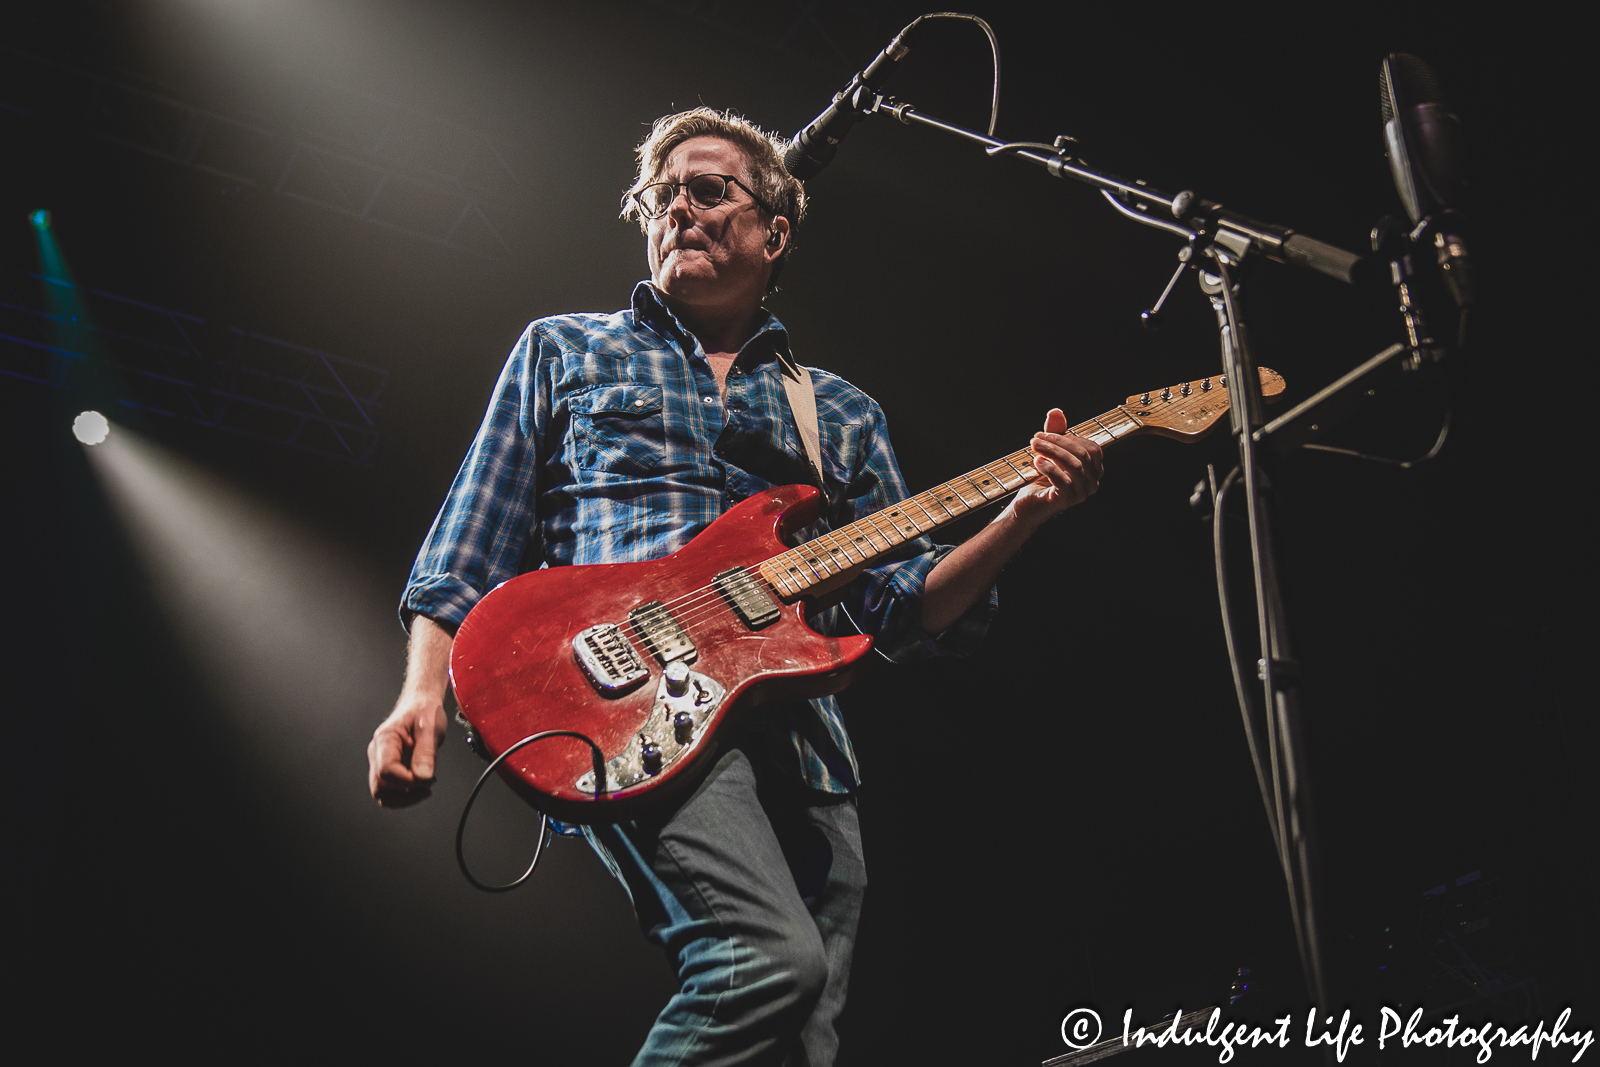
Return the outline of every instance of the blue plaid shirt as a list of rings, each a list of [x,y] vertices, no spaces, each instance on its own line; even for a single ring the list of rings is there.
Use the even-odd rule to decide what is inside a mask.
[[[770,313],[729,370],[724,400],[700,343],[682,327],[651,284],[641,282],[626,312],[554,316],[531,323],[509,356],[481,428],[417,557],[401,604],[404,623],[419,613],[454,629],[484,593],[519,573],[543,566],[629,562],[658,558],[680,549],[735,503],[773,486],[815,482],[784,391],[777,354],[788,354],[787,331]],[[897,663],[934,654],[966,654],[981,640],[998,602],[994,591],[936,639],[925,634],[919,622],[926,575],[950,548],[920,537],[901,546],[891,560],[866,571],[853,583],[843,603],[810,620],[824,634],[850,622],[875,638],[877,651]],[[808,367],[814,384],[830,513],[799,536],[802,541],[892,505],[907,496],[878,403],[834,374]],[[807,785],[828,793],[851,793],[860,779],[856,758],[833,696],[793,707],[781,723]]]

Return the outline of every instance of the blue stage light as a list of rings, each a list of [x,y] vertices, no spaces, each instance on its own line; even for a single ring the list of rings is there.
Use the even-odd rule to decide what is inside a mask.
[[[42,230],[49,227],[51,220],[51,213],[45,209],[37,209],[29,214],[28,218],[30,222],[34,227]]]

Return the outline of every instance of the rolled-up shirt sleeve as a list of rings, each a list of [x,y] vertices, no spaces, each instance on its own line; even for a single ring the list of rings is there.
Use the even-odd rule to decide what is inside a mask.
[[[876,650],[892,662],[908,662],[933,656],[969,656],[985,636],[998,607],[998,589],[991,587],[986,597],[980,597],[955,623],[938,635],[928,635],[921,624],[926,578],[953,546],[937,544],[927,537],[919,537],[897,547],[889,561],[865,570],[846,595],[844,607],[861,632],[874,637]],[[864,432],[864,463],[847,496],[836,508],[836,527],[889,507],[909,496],[888,437],[886,421],[881,409],[874,401]]]
[[[498,381],[480,429],[416,558],[400,604],[401,623],[408,629],[418,613],[454,630],[486,592],[515,575],[537,532],[535,515],[537,452],[549,415],[549,391],[539,388],[538,367],[541,341],[531,325],[515,346]]]

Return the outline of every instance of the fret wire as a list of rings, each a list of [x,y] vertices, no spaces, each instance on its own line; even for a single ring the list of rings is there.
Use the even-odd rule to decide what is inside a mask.
[[[827,532],[825,532],[805,543],[805,547],[810,547],[812,555],[818,559],[826,573],[826,578],[833,578],[837,570],[843,570],[838,566],[827,540]]]
[[[971,506],[959,493],[952,482],[945,482],[935,494],[941,506],[954,518],[971,510]],[[959,502],[959,512],[952,509],[950,503],[951,498]]]
[[[799,591],[798,587],[792,585],[787,576],[782,570],[781,556],[774,557],[763,564],[760,569],[770,585],[779,586],[784,595],[796,595]]]
[[[914,504],[921,511],[926,518],[930,528],[936,527],[938,522],[921,499],[928,494],[923,493],[910,497],[904,503]],[[928,532],[922,528],[922,524],[913,517],[908,515],[918,530],[919,534]]]
[[[990,483],[996,486],[998,491],[995,499],[1009,491],[1000,473],[995,469],[999,464],[992,464],[983,468],[983,473],[987,476]]]
[[[855,530],[865,538],[867,546],[866,551],[873,555],[886,551],[893,546],[867,517],[859,520],[850,525],[847,529]],[[872,537],[876,532],[877,540]]]
[[[869,549],[875,554],[889,550],[893,546],[877,527],[875,523],[871,522],[870,517],[861,519],[851,525],[857,527],[866,539]],[[877,534],[878,540],[883,542],[881,548],[873,539],[873,534]]]
[[[840,543],[838,536],[838,531],[829,531],[825,536],[833,547],[835,557],[842,555],[845,563],[844,569],[848,570],[854,567],[856,563],[851,557],[846,545]]]
[[[790,549],[781,555],[788,579],[796,585],[796,592],[802,592],[812,584],[811,579],[805,573],[803,561],[795,550]]]
[[[860,560],[853,560],[852,563],[867,563],[869,556],[858,546],[853,543],[853,531],[855,524],[851,523],[830,534],[837,544],[843,537],[842,549],[849,560],[852,549],[859,556]]]
[[[886,532],[879,518],[884,516],[884,512],[879,512],[867,517],[867,519],[885,540],[891,549],[906,540],[901,535],[897,527],[890,525]]]
[[[805,546],[803,545],[796,549],[790,550],[797,554],[795,561],[802,569],[801,573],[807,584],[814,584],[826,579],[826,574],[816,574],[817,566],[805,552]],[[810,575],[805,574],[806,570],[812,571]]]
[[[943,485],[929,491],[928,495],[945,511],[948,518],[952,520],[958,517],[958,513],[952,509],[946,497],[946,491],[950,490],[950,495],[954,495],[948,482]],[[963,503],[962,514],[966,510]]]
[[[960,480],[965,480],[973,492],[977,494],[978,499],[984,504],[989,503],[989,498],[984,495],[972,478],[970,474],[960,476]],[[955,490],[957,494],[970,509],[981,505],[975,505],[968,501],[964,493],[958,488]],[[955,482],[950,483],[954,486]]]
[[[999,483],[998,476],[988,467],[980,469],[979,473],[983,474],[987,476],[986,483],[995,486],[996,491],[992,496],[987,493],[984,494],[986,501],[991,501],[999,498],[1007,493],[1005,487]]]
[[[971,486],[972,488],[986,504],[992,501],[994,498],[986,492],[975,477],[983,472],[981,470],[971,472],[963,476]]]
[[[820,535],[799,546],[801,551],[805,551],[810,547],[808,561],[815,560],[812,567],[821,567],[823,572],[819,580],[824,581],[834,576],[833,563],[828,553],[816,549],[825,535]]]
[[[908,531],[903,531],[897,521],[894,526],[895,535],[900,538],[899,544],[916,536],[915,523],[911,522],[911,529]],[[898,507],[897,514],[907,521],[911,521],[902,502]]]
[[[1019,484],[1016,488],[1020,488],[1032,479],[1027,476],[1022,474],[1021,470],[1012,462],[1010,456],[1001,461],[1011,468],[1021,480]],[[1006,488],[1010,489],[1013,487],[1007,486]]]
[[[800,591],[797,585],[793,587],[787,576],[782,569],[781,562],[772,566],[769,574],[766,564],[762,564],[763,576],[767,578],[768,584],[780,586],[784,595],[797,595]],[[767,562],[781,561],[781,554]]]

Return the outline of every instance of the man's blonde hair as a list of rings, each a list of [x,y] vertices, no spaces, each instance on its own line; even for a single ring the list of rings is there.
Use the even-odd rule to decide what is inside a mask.
[[[793,250],[796,232],[806,212],[807,198],[803,185],[783,168],[782,158],[787,146],[784,140],[731,111],[719,112],[703,106],[656,119],[648,136],[635,148],[639,163],[637,178],[623,198],[623,218],[637,218],[643,231],[648,225],[634,198],[644,187],[657,181],[672,151],[687,140],[705,135],[729,142],[739,148],[747,161],[749,184],[774,215],[786,218],[791,226],[784,252],[774,261],[767,292],[775,292],[778,276]]]

